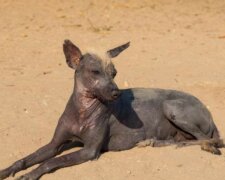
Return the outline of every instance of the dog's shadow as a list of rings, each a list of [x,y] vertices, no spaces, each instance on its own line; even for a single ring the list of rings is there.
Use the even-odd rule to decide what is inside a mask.
[[[143,123],[138,115],[135,111],[132,106],[132,104],[135,98],[133,93],[131,89],[125,89],[127,90],[122,90],[122,93],[120,98],[114,102],[113,102],[109,104],[111,107],[112,111],[112,115],[122,124],[129,128],[134,129],[138,129],[143,127]]]

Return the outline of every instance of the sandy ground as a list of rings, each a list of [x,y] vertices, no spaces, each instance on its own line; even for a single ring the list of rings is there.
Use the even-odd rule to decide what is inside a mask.
[[[89,48],[106,50],[131,40],[131,47],[114,60],[118,73],[116,80],[120,88],[135,87],[153,87],[177,89],[192,93],[201,99],[211,111],[223,138],[225,138],[225,15],[225,0],[148,0],[144,1],[126,0],[65,1],[57,0],[40,1],[12,0],[0,0],[0,137],[0,169],[32,152],[48,142],[51,138],[58,119],[64,108],[73,87],[73,71],[67,67],[62,50],[63,39],[70,39],[83,50]],[[217,156],[201,151],[199,147],[192,147],[177,149],[175,147],[155,148],[146,147],[141,149],[135,148],[127,151],[105,153],[98,160],[63,169],[43,177],[43,180],[77,179],[82,180],[121,180],[125,179],[158,180],[191,180],[221,180],[225,178],[225,149],[222,150],[223,155]],[[26,172],[17,173],[17,176]]]

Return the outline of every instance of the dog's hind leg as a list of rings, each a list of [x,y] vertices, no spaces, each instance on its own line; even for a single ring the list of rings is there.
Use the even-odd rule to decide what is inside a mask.
[[[168,146],[172,145],[177,144],[173,139],[169,140],[159,140],[152,138],[154,139],[148,139],[141,141],[136,144],[137,147],[144,147],[148,146],[155,147],[161,147]]]
[[[198,100],[193,100],[193,99],[190,101],[182,99],[178,99],[176,100],[168,100],[164,102],[163,107],[165,117],[176,127],[181,130],[191,135],[197,140],[208,140],[213,138],[213,132],[214,132],[216,128],[212,121],[211,115],[210,114],[206,108],[201,104],[196,101]],[[210,152],[214,154],[221,154],[219,149],[214,144],[207,142],[203,142],[205,143],[200,143],[201,147],[201,149]]]

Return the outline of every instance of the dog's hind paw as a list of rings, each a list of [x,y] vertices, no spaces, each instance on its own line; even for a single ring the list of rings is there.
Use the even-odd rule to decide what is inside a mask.
[[[217,148],[214,146],[207,144],[202,144],[201,147],[202,150],[209,152],[216,155],[221,155],[221,151]]]
[[[154,145],[155,140],[153,139],[147,139],[142,141],[141,141],[136,144],[136,146],[140,148],[143,147],[149,146],[153,147]]]

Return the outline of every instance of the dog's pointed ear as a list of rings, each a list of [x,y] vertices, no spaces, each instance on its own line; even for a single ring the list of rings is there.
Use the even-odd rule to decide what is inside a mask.
[[[79,48],[73,44],[70,40],[65,40],[63,45],[63,49],[68,66],[74,69],[76,69],[77,66],[80,62],[80,60],[82,56],[82,54]]]
[[[107,51],[107,55],[108,54],[110,58],[113,58],[119,55],[119,54],[130,46],[130,42],[127,42],[127,43],[112,49]]]

